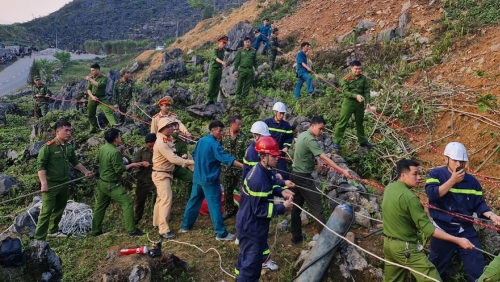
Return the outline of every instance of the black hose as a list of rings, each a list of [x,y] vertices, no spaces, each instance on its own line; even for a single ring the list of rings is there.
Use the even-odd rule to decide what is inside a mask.
[[[293,277],[290,281],[291,282],[292,282],[300,276],[303,272],[314,264],[321,259],[327,254],[338,246],[342,241],[343,240],[340,240],[337,242],[338,243],[334,245],[327,251],[321,256],[312,261],[307,265],[300,270],[297,274],[297,275]],[[350,206],[353,213],[351,221],[348,228],[347,228],[345,233],[341,235],[344,236],[344,238],[349,231],[355,220],[354,210],[352,206]]]

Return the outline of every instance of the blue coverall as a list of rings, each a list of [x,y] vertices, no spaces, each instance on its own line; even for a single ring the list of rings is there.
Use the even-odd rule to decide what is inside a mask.
[[[258,154],[255,149],[256,143],[255,141],[252,141],[247,150],[243,159],[243,164],[242,179],[244,180],[255,165],[258,164],[259,160],[260,160]]]
[[[474,212],[481,216],[490,210],[483,198],[482,188],[479,182],[470,174],[465,174],[464,179],[460,183],[456,183],[450,191],[442,197],[439,196],[439,186],[443,184],[451,177],[451,173],[447,167],[439,167],[430,171],[425,188],[430,204],[439,208],[450,212],[463,214],[468,216],[472,216]],[[467,250],[460,248],[457,244],[431,237],[430,241],[431,247],[429,259],[436,267],[442,279],[445,280],[447,270],[456,251],[463,262],[464,268],[468,277],[468,281],[476,281],[481,275],[485,266],[483,254],[477,250]],[[476,230],[471,222],[458,218],[444,212],[430,208],[429,212],[435,224],[449,234],[458,237],[466,238],[478,248],[482,248]]]
[[[314,90],[313,84],[312,83],[312,79],[308,72],[302,65],[302,63],[308,64],[307,63],[307,55],[301,49],[297,54],[296,58],[297,70],[297,75],[298,79],[294,93],[294,97],[298,99],[299,97],[300,99],[300,93],[303,83],[306,82],[307,86],[307,93],[310,95]]]
[[[281,196],[283,190],[280,186],[284,186],[284,181],[275,177],[274,172],[266,168],[259,162],[246,177],[240,203],[240,209],[237,215],[236,226],[240,249],[236,266],[237,282],[255,282],[259,281],[262,265],[269,256],[269,248],[267,241],[271,217],[285,213],[285,208],[283,204],[276,205],[272,202],[273,196]],[[263,259],[262,249],[264,249],[268,250]]]
[[[293,141],[293,131],[290,125],[287,121],[281,120],[278,124],[273,118],[269,118],[263,121],[268,125],[269,133],[270,131],[271,135],[277,142],[280,150],[285,148],[289,149]],[[278,159],[277,167],[278,171],[282,176],[284,180],[289,180],[287,165],[287,160],[282,158]],[[287,157],[284,151],[281,156],[283,157]]]
[[[193,153],[194,165],[193,183],[191,195],[186,207],[181,228],[185,230],[190,230],[197,218],[203,199],[206,198],[212,223],[216,232],[218,238],[222,238],[226,237],[228,233],[223,222],[221,211],[221,188],[219,179],[221,168],[221,162],[230,168],[236,159],[225,151],[222,146],[211,133],[198,141]]]
[[[271,31],[272,29],[270,23],[269,25],[265,25],[261,24],[257,30],[259,32],[260,32],[259,36],[257,37],[252,46],[254,49],[258,50],[259,47],[262,41],[266,42],[266,46],[269,50],[270,46],[270,42],[269,40],[271,35]]]

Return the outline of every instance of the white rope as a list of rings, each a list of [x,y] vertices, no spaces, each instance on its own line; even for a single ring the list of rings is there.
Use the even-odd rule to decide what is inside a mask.
[[[364,252],[380,260],[392,265],[403,268],[410,271],[420,275],[433,281],[440,282],[440,281],[427,275],[417,271],[409,267],[393,262],[389,261],[370,252],[357,245],[328,227],[327,225],[323,223],[310,213],[306,211],[295,203],[292,202],[292,204],[304,212],[309,215],[322,225],[328,230],[348,243],[354,247],[359,249]],[[280,200],[279,201],[283,202],[285,201]]]
[[[59,224],[59,227],[64,234],[71,234],[79,236],[85,236],[91,229],[92,224],[93,212],[88,205],[82,203],[78,203],[70,200],[68,201],[61,220]]]

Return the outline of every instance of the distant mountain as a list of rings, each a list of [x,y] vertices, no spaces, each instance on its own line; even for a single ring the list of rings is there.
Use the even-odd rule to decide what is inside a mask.
[[[201,15],[203,11],[199,9],[194,9],[189,5],[187,0],[74,0],[57,11],[47,16],[21,24],[29,33],[36,37],[36,44],[44,44],[55,45],[57,40],[58,48],[81,49],[84,41],[89,40],[98,40],[102,41],[130,39],[135,40],[142,40],[146,39],[160,45],[164,43],[166,39],[183,35],[191,29],[202,19]],[[214,3],[218,11],[224,11],[231,8],[240,6],[248,0],[201,0],[198,2]]]

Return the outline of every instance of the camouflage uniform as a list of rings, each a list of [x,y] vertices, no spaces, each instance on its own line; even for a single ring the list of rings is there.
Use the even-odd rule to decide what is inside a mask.
[[[132,80],[123,81],[121,79],[115,83],[113,93],[113,103],[118,105],[120,112],[126,113],[131,101],[137,101],[137,92],[135,86],[135,82]],[[125,116],[121,114],[117,121],[123,124]],[[133,115],[135,115],[135,111],[133,109]]]
[[[226,215],[230,215],[234,214],[234,204],[239,205],[233,198],[234,192],[238,193],[242,175],[240,170],[224,166],[223,165],[222,170],[224,193],[224,209]],[[233,141],[231,134],[227,128],[224,132],[221,142],[221,144],[226,152],[231,155],[235,157],[238,161],[242,162],[246,149],[249,145],[249,141],[246,135],[241,132],[237,134],[236,138]]]
[[[276,36],[271,36],[270,41],[270,51],[268,54],[269,65],[270,65],[272,71],[274,71],[275,66],[275,62],[278,51],[279,45],[278,37]]]
[[[50,102],[50,98],[45,97],[41,97],[37,98],[36,95],[43,95],[43,96],[47,95],[52,96],[52,94],[45,84],[41,84],[41,86],[34,85],[34,89],[33,94],[34,95],[35,107],[36,113],[38,117],[45,117],[48,111],[48,106]]]

